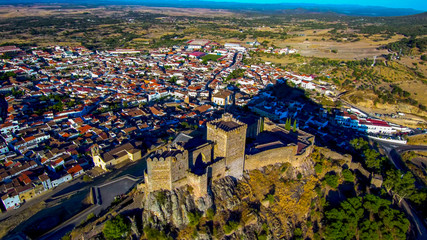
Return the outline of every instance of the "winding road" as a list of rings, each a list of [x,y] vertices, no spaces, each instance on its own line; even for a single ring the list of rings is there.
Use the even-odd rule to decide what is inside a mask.
[[[398,170],[405,172],[407,171],[407,169],[401,158],[400,154],[406,151],[427,151],[427,146],[423,145],[409,145],[393,143],[386,142],[378,140],[374,140],[384,149],[387,156]],[[418,236],[417,237],[418,240],[423,240],[427,239],[427,231],[426,222],[410,205],[404,198],[401,202],[401,205],[407,214],[407,215],[411,217],[412,222],[415,223],[416,231]]]

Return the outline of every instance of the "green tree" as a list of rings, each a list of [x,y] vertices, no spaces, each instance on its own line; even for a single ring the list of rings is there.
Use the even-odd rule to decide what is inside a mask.
[[[397,210],[390,208],[391,202],[374,195],[368,194],[363,198],[359,197],[355,198],[351,198],[341,203],[339,207],[330,210],[325,212],[325,218],[324,239],[402,239],[406,239],[406,234],[409,229],[409,223],[404,214]]]
[[[364,150],[368,148],[369,148],[369,143],[365,140],[362,138],[355,138],[350,141],[350,143],[355,150]]]
[[[339,177],[335,174],[326,174],[324,178],[324,180],[326,183],[328,185],[333,188],[337,188],[339,184]]]
[[[316,175],[317,174],[318,174],[322,173],[323,169],[323,165],[319,163],[317,163],[314,168],[315,168]]]
[[[292,130],[291,129],[291,119],[287,118],[285,125],[285,129],[288,131]]]
[[[239,222],[231,220],[232,221],[228,221],[227,224],[224,225],[224,231],[226,234],[230,234],[230,233],[238,228],[239,224]]]
[[[143,230],[146,238],[152,240],[150,239],[157,240],[170,240],[173,238],[169,236],[168,236],[162,231],[160,231],[154,228],[150,228],[149,226],[145,226]]]
[[[362,154],[365,159],[366,166],[369,168],[377,169],[377,171],[380,167],[380,163],[381,163],[379,159],[380,154],[375,150],[371,149],[367,149],[363,151],[363,154]]]
[[[92,181],[92,178],[90,176],[86,175],[83,176],[83,180],[84,182],[88,182]]]
[[[297,130],[297,125],[296,127],[297,123],[295,118],[293,125],[293,132],[296,132]]]
[[[399,203],[404,199],[409,199],[417,203],[419,203],[426,198],[425,193],[417,191],[415,184],[415,179],[412,173],[408,172],[404,174],[398,170],[388,170],[386,174],[385,180],[383,184],[388,192],[394,196],[392,197],[396,197]]]
[[[342,172],[343,177],[345,181],[350,182],[354,182],[354,176],[352,172],[350,172],[352,171],[348,169],[344,169]]]
[[[106,222],[102,232],[104,236],[107,240],[124,239],[128,233],[130,228],[130,226],[121,215],[117,215],[117,216],[111,219]]]

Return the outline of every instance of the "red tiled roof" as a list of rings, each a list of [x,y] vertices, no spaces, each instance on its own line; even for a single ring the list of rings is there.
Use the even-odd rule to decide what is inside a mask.
[[[68,173],[73,175],[81,171],[83,171],[83,168],[78,164],[74,166],[67,170]]]

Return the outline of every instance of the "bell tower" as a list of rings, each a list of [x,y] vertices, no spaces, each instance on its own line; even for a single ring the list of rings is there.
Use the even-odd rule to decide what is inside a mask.
[[[100,155],[99,150],[99,146],[96,144],[94,144],[91,149],[92,158],[93,157],[95,157]]]

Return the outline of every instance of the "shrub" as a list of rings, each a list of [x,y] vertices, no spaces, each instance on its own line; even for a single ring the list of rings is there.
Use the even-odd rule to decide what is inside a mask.
[[[200,219],[202,215],[201,213],[196,210],[193,214],[193,212],[187,212],[188,220],[189,218],[189,223],[191,226],[195,226],[199,224]]]
[[[123,239],[127,235],[130,228],[130,226],[129,225],[121,215],[117,215],[116,217],[107,221],[102,231],[104,236],[106,240]]]
[[[148,227],[148,226],[143,229],[143,230],[147,239],[165,240],[169,240],[173,239],[171,237],[166,235],[165,233],[158,230],[154,228]]]
[[[163,205],[166,201],[166,194],[162,191],[161,191],[157,193],[156,198],[157,202],[159,202],[159,204]]]
[[[239,224],[238,222],[234,221],[228,221],[226,225],[224,225],[224,232],[227,234],[229,234],[238,228]]]
[[[320,163],[316,164],[314,168],[315,168],[316,175],[317,174],[318,174],[322,173],[323,169],[323,168],[322,164],[318,164]]]
[[[333,188],[337,188],[339,184],[338,180],[339,180],[338,176],[334,174],[326,174],[324,180],[326,183],[328,185]]]
[[[273,204],[275,200],[274,195],[270,194],[268,194],[265,199],[269,201],[270,204]]]
[[[354,176],[352,172],[348,169],[344,169],[342,172],[343,177],[346,182],[354,182]]]
[[[213,208],[209,208],[206,212],[206,217],[210,220],[212,220],[214,218],[215,214],[215,212]]]
[[[93,180],[90,176],[86,175],[83,176],[83,181],[86,182],[91,182]]]
[[[95,214],[93,213],[91,213],[87,216],[86,221],[90,221],[91,219],[95,218]]]
[[[298,237],[302,236],[302,232],[301,228],[295,228],[294,232],[294,236],[297,237]]]

